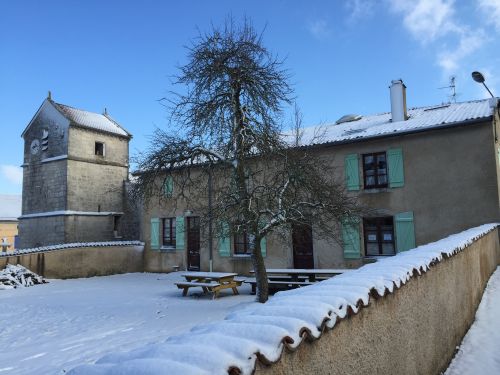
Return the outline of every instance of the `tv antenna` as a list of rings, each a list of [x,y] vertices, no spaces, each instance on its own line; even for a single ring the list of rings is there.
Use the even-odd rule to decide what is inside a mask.
[[[450,76],[449,81],[449,85],[447,86],[441,87],[438,89],[448,89],[450,90],[450,94],[448,96],[448,103],[456,103],[456,99],[459,94],[457,94],[456,89],[456,76],[452,75],[454,76]]]

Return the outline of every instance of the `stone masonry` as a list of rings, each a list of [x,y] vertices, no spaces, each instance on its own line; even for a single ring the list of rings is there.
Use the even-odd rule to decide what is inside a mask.
[[[22,134],[25,144],[23,170],[23,208],[19,223],[20,241],[20,248],[34,247],[54,244],[74,242],[108,241],[118,239],[137,239],[139,235],[138,228],[129,224],[137,221],[133,218],[124,217],[125,208],[130,206],[126,199],[124,187],[128,177],[129,142],[132,136],[107,115],[88,112],[56,103],[48,96]],[[127,215],[135,215],[135,211],[128,208]]]

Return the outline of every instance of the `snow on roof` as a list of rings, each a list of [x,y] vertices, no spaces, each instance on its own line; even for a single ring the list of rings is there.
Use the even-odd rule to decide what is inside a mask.
[[[107,114],[100,114],[82,110],[58,103],[52,102],[66,118],[75,124],[84,127],[128,137],[131,135]]]
[[[409,120],[392,123],[390,112],[365,116],[358,120],[339,124],[333,123],[320,126],[316,126],[305,128],[302,140],[303,145],[350,142],[368,138],[398,134],[408,133],[435,128],[442,126],[461,123],[472,120],[485,120],[492,116],[496,99],[493,103],[491,99],[485,99],[458,103],[454,103],[408,109]]]
[[[21,195],[0,195],[0,221],[12,220],[16,220],[21,215],[22,211],[22,199]]]
[[[319,339],[326,327],[332,330],[338,320],[344,318],[350,313],[357,313],[361,307],[367,306],[372,295],[384,296],[395,291],[413,277],[429,270],[431,265],[459,252],[476,240],[496,228],[499,224],[495,223],[480,226],[416,248],[345,273],[322,282],[306,287],[278,293],[265,304],[254,305],[234,311],[222,321],[194,327],[190,332],[170,337],[165,342],[155,343],[129,352],[109,354],[98,360],[95,365],[80,365],[68,373],[74,375],[93,375],[109,373],[136,374],[139,368],[150,374],[162,374],[165,370],[163,364],[169,366],[169,374],[223,374],[232,373],[253,374],[257,359],[266,365],[279,360],[285,347],[294,350],[306,339]]]

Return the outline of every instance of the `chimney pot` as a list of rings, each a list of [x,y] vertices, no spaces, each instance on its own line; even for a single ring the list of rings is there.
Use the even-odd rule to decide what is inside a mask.
[[[404,121],[408,119],[407,113],[406,98],[406,87],[401,79],[397,80],[391,80],[390,92],[391,108],[392,122]]]

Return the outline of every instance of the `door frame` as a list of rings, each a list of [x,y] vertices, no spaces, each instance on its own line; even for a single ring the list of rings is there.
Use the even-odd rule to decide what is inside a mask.
[[[299,225],[292,225],[292,259],[294,268],[311,268],[311,269],[315,267],[314,250],[314,246],[312,226],[305,224]],[[310,263],[311,267],[297,267],[296,262],[296,242],[295,240],[296,230],[300,230],[302,234],[307,227],[308,232],[309,230],[310,243],[308,247],[310,248]]]
[[[191,271],[201,271],[201,262],[200,245],[201,239],[200,216],[186,216],[186,243],[187,269]],[[190,250],[191,240],[191,228],[192,222],[198,220],[197,227],[198,231],[197,236],[198,253],[197,256],[197,267],[192,267],[190,262],[191,254]]]

